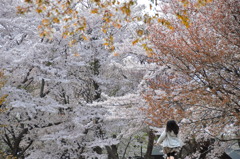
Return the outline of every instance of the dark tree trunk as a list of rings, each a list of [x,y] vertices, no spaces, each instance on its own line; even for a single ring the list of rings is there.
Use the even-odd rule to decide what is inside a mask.
[[[122,156],[122,159],[124,159],[128,148],[130,144],[132,139],[132,134],[131,137],[130,137],[128,142],[124,150],[124,152]]]
[[[97,154],[102,154],[102,148],[98,146],[93,149]]]
[[[32,145],[33,141],[31,140],[25,148],[20,147],[20,144],[23,139],[24,135],[28,133],[28,129],[26,128],[22,129],[22,130],[16,137],[16,135],[12,127],[10,128],[12,129],[7,129],[6,128],[7,132],[5,132],[5,134],[3,138],[3,141],[7,144],[11,151],[11,155],[20,159],[20,158],[24,158],[24,154],[27,149]],[[12,137],[9,136],[11,135]]]
[[[98,76],[99,74],[99,68],[101,67],[100,62],[99,60],[94,58],[92,62],[90,62],[90,67],[91,65],[90,69],[92,70],[94,76]],[[100,98],[101,96],[101,91],[99,87],[99,85],[95,80],[91,81],[94,82],[91,84],[93,84],[95,95],[93,96],[93,100],[96,100]]]
[[[44,91],[45,81],[46,80],[42,79],[40,93],[40,97],[43,98],[44,96]]]
[[[151,129],[148,133],[148,142],[146,154],[145,153],[144,159],[151,159],[151,154],[153,149],[154,143],[155,134],[154,134],[152,130]]]
[[[106,148],[108,155],[108,159],[119,159],[118,153],[117,150],[117,146],[116,145],[112,145],[110,148],[110,146],[106,146]]]
[[[97,100],[97,99],[101,98],[101,90],[99,88],[99,84],[93,80],[93,85],[95,92],[95,96],[94,94],[93,100]]]

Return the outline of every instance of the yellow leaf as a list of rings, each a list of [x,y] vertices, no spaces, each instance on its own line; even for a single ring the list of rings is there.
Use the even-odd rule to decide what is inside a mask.
[[[45,1],[46,0],[36,0],[35,4],[36,2],[38,5],[42,5]]]
[[[113,47],[112,45],[110,48],[110,51],[114,51],[115,49],[114,45]]]
[[[151,17],[144,17],[144,23],[149,24],[151,23],[152,19]]]
[[[74,39],[69,42],[69,46],[72,46],[78,42],[76,41],[78,40]]]
[[[71,33],[68,31],[64,31],[62,34],[63,38],[66,39]]]
[[[100,6],[102,8],[106,8],[107,6],[101,3]]]
[[[107,31],[106,29],[102,29],[102,30],[106,35]]]
[[[113,56],[119,56],[119,53],[114,52]]]
[[[194,5],[197,7],[201,7],[207,5],[207,3],[211,3],[213,1],[211,0],[198,0],[198,2]]]
[[[112,35],[110,37],[109,35],[109,39],[112,43],[114,39]]]
[[[39,24],[38,29],[42,29],[43,27],[44,26],[40,25]]]
[[[28,8],[20,7],[22,6],[17,6],[17,13],[19,14],[23,14],[27,12],[28,10]]]
[[[25,0],[26,3],[32,3],[32,0]]]
[[[64,18],[64,21],[67,22],[71,19],[69,18]]]
[[[65,11],[66,13],[71,15],[73,12],[73,10],[71,9],[69,9]]]
[[[153,57],[155,54],[153,52],[149,51],[147,53],[148,58],[149,57]]]
[[[88,40],[88,38],[87,37],[83,35],[82,37],[84,40]]]
[[[43,19],[42,22],[43,26],[44,24],[45,26],[50,24],[50,23],[49,19]]]
[[[158,22],[172,30],[174,29],[174,28],[170,22],[164,19],[158,18],[160,19],[157,19]]]
[[[181,21],[183,25],[184,24],[186,27],[187,29],[190,25],[188,16],[179,14],[178,12],[176,15]]]
[[[174,27],[170,25],[166,27],[170,28],[168,29],[174,30]]]
[[[134,45],[139,42],[139,39],[137,39],[133,41],[132,44]]]
[[[114,27],[119,29],[120,27],[121,29],[121,25],[118,23],[113,23],[113,25]]]
[[[116,0],[113,0],[112,3],[113,6],[116,2]]]
[[[134,5],[136,3],[132,0],[130,2],[129,0],[129,5]]]
[[[187,7],[189,3],[189,1],[187,0],[181,0],[181,4],[182,3],[184,7]]]
[[[144,31],[142,30],[138,30],[136,31],[138,36],[142,36],[144,33]]]
[[[6,95],[8,94],[4,95],[1,97],[0,98],[0,105],[2,105],[5,101],[8,95]]]
[[[47,36],[47,31],[43,30],[45,31],[40,32],[39,36],[40,34],[40,37],[44,37]]]
[[[105,17],[103,18],[104,22],[109,23],[111,21],[109,17]]]
[[[142,17],[138,16],[137,19],[139,21],[143,20],[142,19]]]
[[[147,44],[142,44],[143,48],[147,51],[153,51],[152,48],[148,47]]]
[[[77,57],[81,55],[78,53],[74,53],[74,57],[75,56]]]
[[[67,4],[63,4],[61,5],[62,9],[65,9],[66,5]]]
[[[125,4],[124,6],[120,8],[121,11],[128,16],[130,16],[131,12],[130,8]]]
[[[41,13],[43,11],[41,9],[37,8],[36,11],[37,13]]]
[[[60,20],[59,19],[55,17],[54,19],[53,17],[53,22],[56,23],[60,23]]]
[[[93,14],[97,14],[98,13],[98,9],[96,8],[94,9],[92,9],[91,12]]]
[[[84,26],[82,26],[78,28],[77,27],[76,31],[84,31],[85,27],[84,29]]]
[[[80,25],[76,22],[72,24],[75,26],[77,26]]]
[[[48,8],[46,6],[42,6],[42,10],[46,11],[45,10]]]
[[[142,44],[143,47],[147,47],[147,44]]]
[[[62,26],[64,27],[62,28],[66,29],[70,27],[69,25]]]

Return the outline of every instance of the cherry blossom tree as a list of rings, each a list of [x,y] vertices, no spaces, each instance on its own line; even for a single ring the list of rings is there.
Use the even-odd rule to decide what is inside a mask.
[[[135,46],[133,47],[138,48],[138,52],[132,52],[133,48],[128,45],[123,48],[124,43],[129,43],[133,39],[134,33],[130,35],[132,26],[138,27],[136,23],[130,27],[125,25],[125,29],[118,30],[114,28],[109,32],[112,36],[119,37],[116,41],[116,50],[119,50],[119,56],[109,55],[109,48],[103,43],[106,36],[101,30],[101,16],[93,15],[86,12],[92,9],[88,5],[81,8],[82,13],[86,13],[89,18],[86,22],[87,28],[87,37],[74,35],[74,39],[63,37],[61,33],[54,34],[53,38],[40,37],[36,34],[40,16],[34,13],[28,14],[16,14],[15,9],[17,4],[13,1],[3,1],[2,8],[7,8],[1,11],[2,16],[1,21],[1,65],[8,79],[3,89],[3,93],[9,95],[6,101],[8,110],[1,114],[1,121],[6,127],[0,129],[3,131],[1,143],[4,143],[3,150],[8,153],[20,158],[42,158],[43,156],[51,158],[80,158],[95,157],[102,158],[122,156],[127,156],[127,150],[128,146],[124,146],[124,142],[131,136],[142,128],[142,115],[137,111],[140,104],[139,95],[128,95],[137,91],[138,84],[146,71],[144,67],[144,59],[143,50]],[[121,117],[113,117],[109,107],[105,108],[105,100],[115,112],[122,109]],[[61,24],[56,23],[54,27],[56,30],[61,28]],[[107,95],[114,96],[126,96],[115,99]],[[121,104],[114,106],[119,100],[123,100]],[[122,118],[128,114],[131,118]],[[122,41],[120,36],[125,36]]]
[[[145,98],[149,103],[148,114],[151,119],[150,123],[157,125],[163,125],[169,118],[176,119],[182,125],[183,133],[187,141],[193,139],[190,144],[196,141],[206,146],[202,152],[201,148],[195,150],[196,152],[192,157],[197,156],[201,158],[213,158],[213,156],[221,156],[227,146],[229,141],[239,140],[239,67],[239,9],[239,1],[232,0],[228,1],[173,1],[159,7],[164,15],[164,17],[158,19],[159,24],[155,24],[150,27],[150,35],[156,51],[151,60],[163,68],[155,74],[155,78],[149,78],[148,83],[151,89],[145,93]]]

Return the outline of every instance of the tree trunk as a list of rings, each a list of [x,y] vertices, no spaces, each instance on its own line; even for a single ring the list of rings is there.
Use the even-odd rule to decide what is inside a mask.
[[[20,134],[16,136],[16,135],[12,127],[10,128],[12,129],[5,129],[9,132],[7,133],[5,130],[5,134],[4,136],[6,137],[3,137],[3,141],[7,144],[11,151],[11,155],[20,159],[20,158],[24,158],[24,154],[27,149],[32,145],[33,141],[32,139],[25,148],[21,147],[20,148],[20,144],[23,140],[24,135],[28,133],[28,129],[27,128],[21,129],[23,130],[19,133]],[[12,137],[9,136],[11,135]]]
[[[44,96],[44,92],[43,94],[44,91],[45,81],[46,80],[42,79],[40,93],[40,97],[43,98]]]
[[[106,146],[106,148],[108,155],[108,159],[119,159],[117,150],[117,146],[116,145],[112,145],[110,148],[110,146]]]
[[[148,136],[149,136],[148,140],[147,151],[144,157],[144,159],[151,159],[151,154],[153,149],[154,143],[155,134],[154,134],[152,130],[150,130]]]
[[[124,159],[128,148],[130,144],[132,139],[132,135],[131,135],[127,144],[124,150],[124,152],[122,156],[122,159]]]

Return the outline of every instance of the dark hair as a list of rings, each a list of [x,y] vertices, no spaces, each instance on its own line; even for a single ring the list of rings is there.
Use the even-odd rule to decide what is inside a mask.
[[[169,120],[167,123],[166,128],[166,132],[171,132],[172,131],[177,135],[179,131],[179,127],[176,122],[175,120]]]

